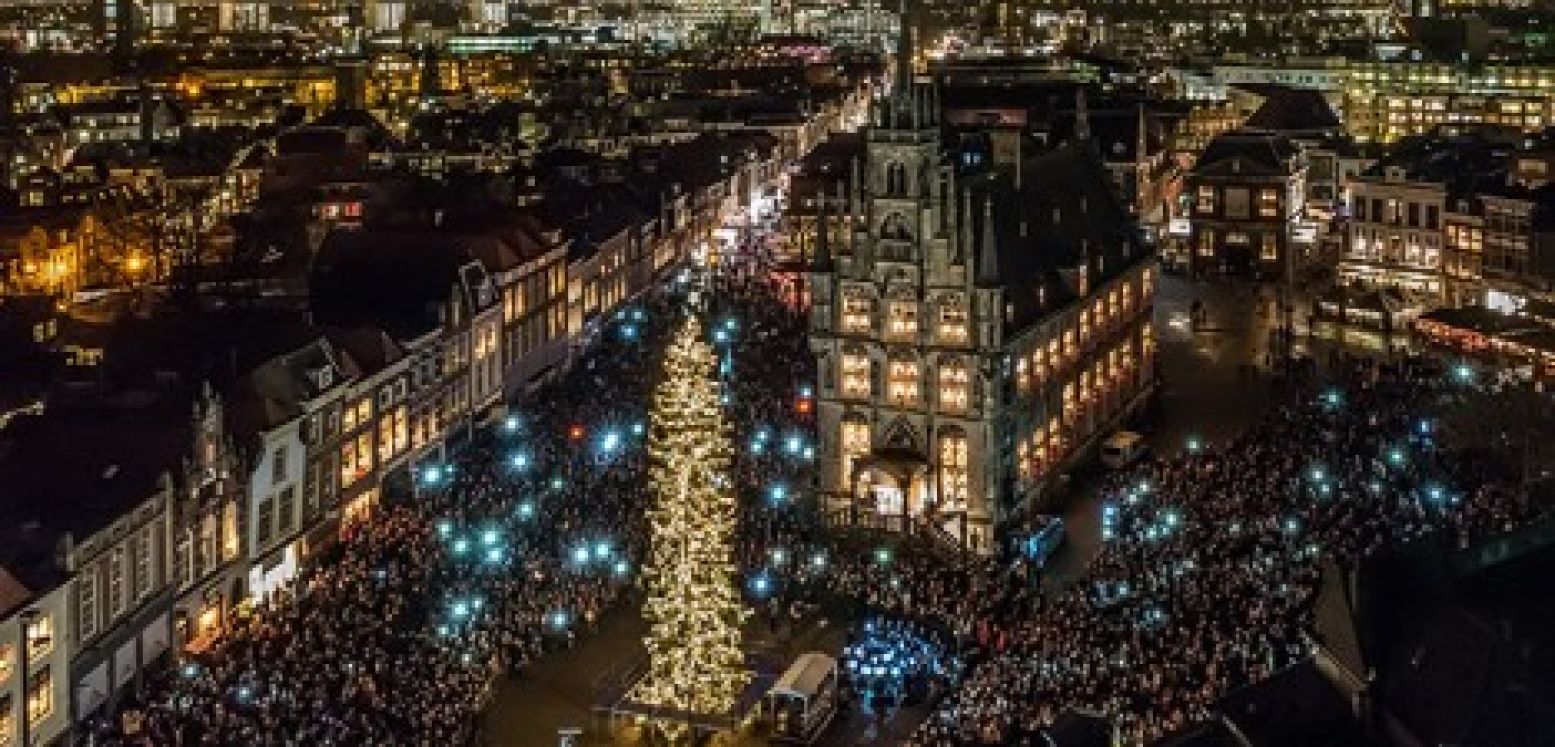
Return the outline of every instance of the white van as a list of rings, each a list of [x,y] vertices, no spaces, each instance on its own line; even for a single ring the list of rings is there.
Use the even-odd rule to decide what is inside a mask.
[[[1101,445],[1101,463],[1110,469],[1122,469],[1128,467],[1142,456],[1146,448],[1145,438],[1140,434],[1130,431],[1119,431],[1111,436]]]

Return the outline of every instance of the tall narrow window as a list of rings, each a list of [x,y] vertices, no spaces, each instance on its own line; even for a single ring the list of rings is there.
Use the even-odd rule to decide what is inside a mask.
[[[842,393],[844,397],[864,399],[872,397],[871,364],[867,355],[860,353],[851,353],[841,356],[841,368]]]
[[[1277,218],[1279,215],[1279,200],[1278,193],[1275,189],[1269,188],[1265,188],[1260,191],[1259,195],[1258,210],[1258,214],[1260,218]]]
[[[896,340],[912,340],[916,338],[918,327],[918,304],[913,301],[891,301],[888,305],[888,338]]]
[[[842,313],[841,326],[844,333],[855,334],[865,334],[871,332],[873,328],[872,316],[873,312],[873,304],[870,298],[862,296],[850,296],[844,298],[842,302]]]
[[[965,434],[958,430],[942,431],[939,438],[938,457],[942,495],[941,500],[942,506],[953,509],[965,507],[968,495],[968,446]]]
[[[936,334],[938,341],[943,344],[954,345],[961,345],[966,343],[968,339],[968,322],[966,309],[959,302],[945,302],[939,308],[939,317]]]
[[[962,413],[966,411],[969,403],[969,376],[967,367],[964,361],[958,358],[941,361],[938,373],[938,391],[940,404],[943,411],[951,413]]]
[[[861,417],[851,417],[843,420],[840,432],[841,472],[840,480],[842,484],[851,486],[853,466],[857,459],[868,454],[870,450],[871,438],[870,424]]]
[[[893,404],[901,406],[909,406],[917,404],[920,390],[919,365],[915,360],[899,359],[889,362],[887,377],[887,398]]]

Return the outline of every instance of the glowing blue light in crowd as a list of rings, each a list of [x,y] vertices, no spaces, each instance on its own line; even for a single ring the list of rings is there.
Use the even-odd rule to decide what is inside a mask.
[[[1239,521],[1232,521],[1228,526],[1228,532],[1234,535],[1240,533],[1241,529],[1241,525]]]
[[[197,664],[193,663],[188,663],[183,667],[182,672],[186,678],[195,678],[199,673],[199,668]]]
[[[1453,373],[1454,379],[1461,383],[1473,383],[1475,376],[1474,368],[1465,363],[1460,363],[1453,367]]]
[[[825,554],[821,552],[816,552],[811,556],[810,561],[811,567],[817,570],[824,569],[827,563],[827,560]]]
[[[435,464],[422,468],[422,480],[425,485],[435,485],[439,483],[443,476],[443,470]]]
[[[470,605],[467,601],[460,600],[452,603],[450,613],[455,620],[462,620],[468,617],[471,613]]]
[[[500,533],[494,529],[485,529],[481,535],[481,543],[488,547],[497,545],[500,541]]]
[[[1325,481],[1327,476],[1326,470],[1321,466],[1313,466],[1309,472],[1310,479],[1314,482],[1321,483]]]
[[[1383,487],[1381,483],[1377,481],[1373,480],[1368,485],[1369,490],[1374,493],[1378,493],[1382,492]]]
[[[608,453],[613,452],[619,447],[621,438],[616,431],[612,430],[605,433],[602,438],[600,445],[602,450]]]
[[[1395,467],[1403,465],[1405,458],[1405,454],[1403,450],[1397,447],[1392,447],[1387,454],[1387,462]]]
[[[637,335],[637,329],[635,325],[629,324],[621,326],[621,335],[624,339],[629,340],[635,339]]]
[[[769,429],[765,427],[762,427],[755,433],[754,438],[757,443],[763,443],[770,439],[771,433]]]
[[[1289,534],[1297,534],[1300,530],[1300,523],[1298,519],[1293,518],[1289,518],[1284,521],[1283,527],[1285,532]]]
[[[879,547],[874,552],[874,558],[876,562],[883,565],[891,562],[892,553],[889,547]]]
[[[808,398],[813,396],[813,387],[807,384],[800,387],[800,396],[803,397]]]
[[[565,610],[555,610],[549,616],[549,623],[552,628],[556,630],[564,630],[570,625],[570,616]]]
[[[640,436],[644,435],[646,428],[645,422],[637,421],[631,427],[631,431],[634,436]]]
[[[738,328],[738,324],[737,320],[731,317],[724,320],[722,327],[732,333]]]
[[[1154,525],[1146,528],[1144,534],[1146,540],[1153,541],[1157,540],[1162,534]]]
[[[486,562],[494,564],[501,563],[505,555],[504,550],[500,547],[493,547],[487,549],[485,556]]]
[[[451,536],[453,529],[452,523],[446,519],[441,519],[437,521],[436,526],[438,534],[445,539]]]
[[[593,550],[595,558],[602,560],[610,557],[613,551],[611,542],[608,540],[600,540],[595,543]]]
[[[788,557],[787,551],[782,548],[775,548],[770,552],[772,563],[776,566],[780,567],[786,564]]]
[[[763,453],[765,447],[763,442],[759,441],[753,441],[750,448],[753,455],[759,455]]]
[[[1429,435],[1432,430],[1432,424],[1430,420],[1426,419],[1421,419],[1416,425],[1416,429],[1419,434],[1423,436]]]
[[[469,540],[464,538],[459,538],[454,541],[452,545],[452,551],[455,556],[461,556],[467,553],[470,548]]]
[[[753,575],[749,582],[750,590],[755,597],[764,597],[771,592],[773,582],[771,576],[765,571],[761,571]]]
[[[532,502],[526,501],[518,505],[517,510],[519,518],[526,521],[534,517],[535,511],[535,507]]]
[[[1195,435],[1190,435],[1186,441],[1186,447],[1189,453],[1196,454],[1202,450],[1203,445],[1199,437]]]
[[[728,336],[724,329],[716,329],[713,334],[714,343],[724,344],[727,340]]]
[[[645,318],[645,314],[642,309],[638,308],[634,308],[632,311],[632,318],[636,321],[643,321]]]
[[[565,485],[565,480],[560,476],[555,476],[550,481],[550,488],[553,490],[561,490]]]
[[[452,632],[450,626],[443,624],[439,624],[436,628],[437,636],[445,638],[451,636]]]
[[[504,419],[504,430],[509,433],[515,433],[519,428],[520,423],[518,417],[509,415]]]
[[[1444,489],[1439,485],[1432,484],[1427,487],[1426,493],[1433,502],[1441,502],[1444,496]]]
[[[787,496],[787,489],[785,485],[781,484],[774,484],[769,489],[769,499],[772,506],[779,506],[786,502]]]
[[[803,458],[808,461],[813,461],[815,454],[814,446],[806,446],[803,451]]]
[[[730,405],[732,401],[732,397],[726,392],[720,395],[720,404],[726,406]]]
[[[630,571],[630,564],[625,559],[620,559],[615,562],[612,569],[615,576],[620,577],[625,577]]]
[[[238,687],[235,694],[236,698],[239,703],[247,703],[251,701],[253,697],[253,690],[248,686],[244,685]]]
[[[515,469],[522,471],[527,469],[529,465],[529,458],[526,454],[520,453],[514,455],[510,458],[510,462]]]
[[[478,597],[471,599],[470,604],[472,609],[478,611],[482,608],[484,603],[482,599]]]
[[[785,449],[790,454],[799,454],[802,450],[804,446],[802,437],[796,434],[788,436],[785,442]]]
[[[574,562],[580,565],[585,564],[590,560],[590,553],[589,548],[585,545],[580,545],[572,551],[572,558]]]
[[[1148,494],[1151,489],[1151,485],[1148,480],[1140,480],[1136,486],[1136,490],[1141,494]]]
[[[1323,402],[1331,408],[1335,408],[1341,405],[1343,400],[1342,393],[1336,389],[1330,389],[1323,394]]]

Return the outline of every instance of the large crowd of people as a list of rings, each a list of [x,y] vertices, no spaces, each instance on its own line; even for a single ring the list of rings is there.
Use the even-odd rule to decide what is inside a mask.
[[[1448,383],[1437,366],[1420,359],[1385,362],[1344,359],[1328,383],[1271,415],[1223,447],[1151,462],[1114,481],[1103,492],[1103,547],[1082,578],[1057,595],[1029,595],[1011,615],[991,623],[1001,629],[997,644],[983,648],[975,671],[916,734],[919,745],[1022,744],[1067,709],[1083,709],[1113,717],[1127,744],[1145,744],[1208,718],[1215,700],[1241,685],[1257,682],[1305,655],[1320,581],[1319,560],[1329,559],[1345,564],[1394,544],[1438,532],[1459,543],[1516,526],[1535,512],[1522,491],[1504,488],[1478,465],[1439,447],[1431,414]]]
[[[1533,513],[1520,491],[1502,488],[1437,444],[1428,407],[1449,383],[1421,361],[1343,363],[1325,388],[1277,410],[1236,441],[1200,452],[1150,462],[1104,487],[1104,546],[1081,579],[1059,592],[1044,593],[997,560],[944,552],[903,539],[837,532],[804,494],[815,460],[813,368],[800,311],[784,304],[764,280],[729,273],[698,292],[678,286],[641,299],[602,323],[597,341],[566,373],[418,479],[415,501],[388,501],[368,520],[352,527],[289,588],[238,614],[215,643],[149,683],[91,738],[106,745],[459,744],[472,742],[495,677],[520,673],[545,653],[571,644],[629,592],[648,543],[645,435],[655,361],[676,320],[694,306],[720,353],[742,510],[737,546],[751,604],[771,614],[844,603],[849,612],[913,643],[925,681],[950,692],[914,738],[919,745],[1020,744],[1071,707],[1113,716],[1129,744],[1140,744],[1205,718],[1216,698],[1300,658],[1319,584],[1319,559],[1353,560],[1390,543],[1441,531],[1460,541],[1516,525]],[[900,699],[906,688],[874,676],[877,647],[858,637],[854,692]]]

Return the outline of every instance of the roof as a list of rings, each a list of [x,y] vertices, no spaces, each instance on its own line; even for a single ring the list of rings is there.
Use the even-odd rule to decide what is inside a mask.
[[[1262,94],[1265,98],[1264,103],[1244,122],[1244,127],[1291,134],[1300,133],[1322,133],[1338,131],[1343,125],[1322,92],[1313,89],[1276,86]]]
[[[1239,689],[1222,698],[1217,705],[1222,716],[1245,741],[1246,747],[1307,747],[1312,744],[1330,747],[1375,747],[1376,743],[1369,739],[1351,712],[1347,699],[1328,681],[1310,657],[1278,672],[1263,681]]]
[[[463,280],[462,270],[474,260],[467,248],[468,238],[430,230],[397,229],[386,231],[364,230],[331,232],[321,247],[312,278],[312,308],[322,324],[349,327],[364,325],[378,327],[400,340],[414,339],[440,328],[442,312]]]
[[[1144,258],[1147,252],[1132,216],[1122,203],[1099,155],[1090,143],[1071,142],[1050,150],[1026,155],[1019,173],[1007,168],[974,182],[971,219],[975,229],[972,244],[981,276],[989,269],[985,254],[989,239],[985,211],[992,210],[997,284],[1005,288],[1007,301],[1014,307],[1008,336],[1013,338],[1045,312],[1058,307],[1074,296],[1071,277],[1083,265],[1092,285],[1117,274]]]
[[[794,696],[808,699],[818,694],[820,686],[826,678],[836,672],[837,664],[834,658],[823,653],[811,651],[800,655],[772,687],[770,692],[774,694]]]
[[[31,589],[51,582],[58,570],[53,561],[55,547],[66,533],[81,541],[107,526],[157,492],[162,475],[178,467],[186,456],[192,454],[189,400],[173,392],[135,392],[102,406],[89,408],[53,407],[43,414],[16,418],[0,436],[0,485],[5,485],[5,500],[0,500],[0,562]]]
[[[1194,176],[1222,176],[1237,175],[1285,177],[1294,172],[1294,159],[1299,153],[1298,147],[1284,135],[1260,130],[1240,129],[1220,134],[1212,139],[1198,157],[1192,169]]]
[[[1043,734],[1049,747],[1111,747],[1117,743],[1115,727],[1111,720],[1099,714],[1078,712],[1073,710],[1065,710]]]

